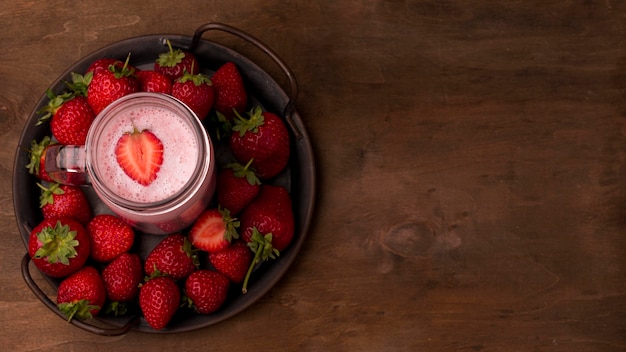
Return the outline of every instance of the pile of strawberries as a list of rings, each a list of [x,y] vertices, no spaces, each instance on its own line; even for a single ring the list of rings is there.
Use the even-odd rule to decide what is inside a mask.
[[[250,277],[258,263],[277,257],[290,243],[294,235],[294,217],[290,195],[284,187],[272,184],[272,180],[286,169],[290,152],[289,135],[285,125],[279,117],[256,106],[250,108],[243,79],[235,62],[226,62],[210,77],[202,73],[199,62],[193,53],[174,48],[168,43],[169,50],[155,59],[154,69],[140,70],[129,63],[130,54],[125,61],[114,58],[98,58],[83,74],[73,73],[64,93],[56,95],[48,91],[49,103],[41,111],[40,125],[49,124],[50,135],[32,143],[29,153],[28,171],[39,179],[37,184],[41,189],[40,207],[43,219],[30,233],[28,252],[37,268],[45,274],[61,280],[57,294],[57,305],[70,319],[87,319],[99,314],[126,314],[133,311],[140,311],[148,325],[155,329],[164,329],[178,311],[185,309],[202,315],[217,312],[236,290],[246,294]],[[58,183],[44,171],[45,149],[54,144],[83,145],[90,125],[101,110],[122,96],[140,91],[170,94],[187,104],[205,124],[220,132],[220,140],[232,153],[232,160],[218,169],[216,194],[212,203],[188,229],[167,235],[143,259],[138,255],[135,229],[117,216],[107,213],[94,214],[83,187]],[[134,175],[131,162],[127,173]]]

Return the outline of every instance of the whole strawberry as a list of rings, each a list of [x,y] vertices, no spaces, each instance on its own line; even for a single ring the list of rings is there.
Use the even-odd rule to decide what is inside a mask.
[[[110,214],[98,214],[91,219],[85,228],[90,239],[91,247],[90,255],[92,259],[98,262],[109,262],[121,255],[129,251],[134,243],[135,233],[132,227],[118,217]]]
[[[172,86],[173,82],[170,78],[158,72],[149,70],[145,70],[136,72],[136,76],[139,82],[140,86],[140,90],[146,92],[153,92],[167,94],[171,94]]]
[[[244,241],[239,240],[234,242],[232,245],[218,252],[209,253],[208,258],[210,263],[215,269],[228,277],[231,282],[237,284],[242,282],[251,263],[252,259],[252,253],[250,249]]]
[[[289,194],[285,188],[281,186],[269,185],[262,185],[258,196],[242,213],[240,218],[241,234],[243,239],[250,242],[254,228],[264,235],[270,233],[272,234],[272,246],[280,252],[289,245],[293,238],[295,226],[291,199]]]
[[[104,57],[105,58],[100,58],[93,61],[87,69],[86,74],[91,72],[93,76],[100,71],[108,71],[110,66],[124,67],[124,62],[114,58]]]
[[[261,183],[253,170],[249,169],[252,159],[244,166],[238,163],[232,163],[223,168],[218,172],[216,184],[217,196],[218,203],[221,207],[229,210],[232,217],[238,214],[255,199],[259,192]]]
[[[190,230],[189,239],[193,246],[201,250],[208,252],[217,252],[229,246],[232,240],[239,237],[236,229],[240,222],[230,216],[230,212],[226,209],[214,208],[210,208],[201,213],[192,226]]]
[[[245,111],[247,104],[247,94],[242,77],[236,65],[232,62],[227,62],[218,68],[211,78],[215,92],[215,97],[214,106],[215,110],[224,115],[228,120],[232,120],[235,115],[234,110],[241,114]]]
[[[189,306],[193,307],[199,314],[209,314],[218,310],[226,300],[230,284],[229,279],[221,273],[205,269],[201,269],[191,274],[185,281],[185,296],[188,301]]]
[[[236,159],[243,165],[252,159],[252,166],[260,180],[267,180],[277,175],[285,169],[289,160],[290,152],[290,143],[288,131],[282,120],[275,114],[268,112],[263,112],[258,106],[248,113],[248,119],[237,114],[232,128],[233,132],[230,137],[229,144],[231,150]]]
[[[28,151],[29,158],[29,162],[26,166],[28,172],[41,180],[49,182],[55,182],[46,171],[45,166],[46,152],[49,146],[57,145],[60,143],[53,142],[49,136],[44,136],[41,141],[33,140],[31,143],[30,149]]]
[[[40,197],[40,205],[44,218],[49,218],[70,217],[85,225],[92,219],[92,211],[90,205],[86,196],[82,189],[78,186],[64,185],[57,183],[50,183],[48,187],[38,184],[42,191]]]
[[[148,325],[157,330],[165,328],[175,314],[181,301],[181,296],[179,288],[175,281],[171,277],[165,276],[159,276],[150,279],[145,283],[141,285],[139,292],[139,305],[142,312]]]
[[[75,92],[63,92],[62,94],[56,95],[49,89],[45,92],[49,99],[49,103],[37,112],[43,115],[38,119],[37,126],[49,120],[52,134],[59,143],[67,145],[84,145],[88,130],[95,117],[94,113],[85,97]]]
[[[195,113],[200,120],[204,120],[207,116],[213,105],[214,97],[214,90],[210,79],[206,76],[202,74],[192,74],[187,72],[179,78],[173,83],[171,95],[183,102]]]
[[[134,301],[138,297],[139,285],[143,279],[143,269],[141,261],[138,255],[134,253],[123,253],[108,264],[102,271],[102,276],[109,304],[107,308],[107,312],[111,312],[121,316],[127,312],[127,303]]]
[[[57,298],[57,306],[67,317],[69,321],[75,318],[82,320],[90,318],[98,314],[104,305],[106,298],[105,288],[101,276],[95,268],[90,266],[86,266],[63,280],[58,287]]]
[[[57,139],[59,143],[67,145],[84,145],[86,140],[87,134],[90,126],[95,118],[95,115],[90,106],[85,96],[77,96],[72,99],[67,101],[61,105],[51,119],[50,124],[52,135]]]
[[[83,226],[78,222],[69,218],[52,218],[45,219],[34,228],[29,235],[28,252],[33,262],[38,269],[45,274],[52,277],[59,278],[67,276],[77,271],[83,267],[89,256],[90,246],[89,239]]]
[[[137,79],[134,75],[135,69],[128,64],[129,57],[122,67],[115,65],[110,65],[107,70],[100,70],[95,73],[89,86],[87,92],[87,100],[93,111],[97,115],[107,106],[114,101],[126,95],[139,91],[139,83]]]
[[[175,233],[167,236],[150,251],[144,265],[144,271],[149,276],[155,275],[155,271],[168,276],[175,280],[179,280],[185,278],[198,268],[198,260],[192,250],[191,244],[187,238],[179,233]]]
[[[184,51],[180,49],[174,49],[171,45],[170,41],[166,39],[166,43],[169,49],[168,51],[160,54],[157,59],[154,65],[154,71],[164,75],[172,81],[174,81],[181,77],[186,72],[187,72],[193,75],[198,74],[200,66],[196,57],[190,52]]]

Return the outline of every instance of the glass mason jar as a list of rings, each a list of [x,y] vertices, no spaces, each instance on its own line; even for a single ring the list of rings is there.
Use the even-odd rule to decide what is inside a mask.
[[[55,181],[66,184],[90,185],[102,203],[114,213],[139,230],[147,233],[164,234],[176,232],[190,225],[208,205],[215,190],[216,179],[214,147],[199,118],[183,103],[171,96],[163,94],[142,92],[130,94],[115,101],[99,113],[90,127],[84,146],[50,146],[46,153],[46,170]],[[127,175],[116,158],[115,147],[121,135],[135,131],[148,130],[158,138],[163,146],[163,160],[154,181],[144,186]]]

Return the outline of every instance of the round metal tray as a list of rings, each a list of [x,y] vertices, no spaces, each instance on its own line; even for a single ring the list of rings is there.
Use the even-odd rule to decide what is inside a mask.
[[[280,57],[258,39],[236,28],[221,23],[208,23],[199,27],[192,36],[172,35],[148,35],[123,40],[96,51],[72,65],[50,87],[54,93],[61,93],[66,87],[63,81],[71,81],[70,72],[83,73],[93,61],[99,58],[108,57],[124,60],[131,53],[130,63],[139,68],[151,68],[158,55],[167,50],[166,39],[176,47],[191,51],[197,56],[204,73],[211,74],[226,61],[233,61],[238,67],[245,82],[251,104],[258,105],[281,116],[287,124],[291,139],[291,157],[287,170],[271,182],[285,186],[290,192],[293,202],[296,229],[292,243],[277,259],[265,262],[257,267],[250,281],[247,294],[241,294],[240,290],[232,289],[223,307],[211,315],[200,315],[187,310],[179,310],[167,327],[161,330],[153,330],[145,321],[138,310],[124,317],[110,317],[101,315],[87,321],[71,320],[71,324],[95,334],[108,336],[123,334],[130,330],[149,333],[175,333],[203,328],[227,319],[249,307],[270,290],[286,272],[297,256],[304,242],[313,215],[315,192],[315,165],[311,143],[302,120],[296,109],[296,100],[298,89],[293,73]],[[48,125],[36,126],[39,117],[38,110],[48,103],[48,99],[44,93],[33,110],[22,132],[16,152],[13,174],[13,197],[18,229],[27,249],[29,233],[43,218],[38,207],[40,191],[36,185],[37,179],[28,173],[26,166],[28,159],[27,151],[33,139],[39,140],[50,133]],[[235,36],[251,44],[268,56],[286,76],[289,88],[286,92],[268,73],[246,57],[226,47],[202,38],[208,31],[221,31]],[[65,316],[56,308],[56,303],[43,292],[31,275],[30,257],[26,253],[22,261],[22,274],[27,285],[48,308],[65,321]],[[144,259],[150,251],[163,237],[138,232],[133,250]],[[91,189],[85,188],[95,213],[102,211],[102,207]],[[55,291],[61,280],[43,275]],[[220,153],[228,153],[218,146],[216,150],[219,159]]]

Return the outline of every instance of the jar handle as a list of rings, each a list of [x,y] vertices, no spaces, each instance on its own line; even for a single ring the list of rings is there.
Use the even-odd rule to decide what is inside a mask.
[[[67,321],[67,317],[59,310],[57,306],[41,289],[33,279],[29,269],[30,256],[27,252],[21,261],[21,271],[23,278],[27,285],[35,295],[38,298],[52,311],[61,318]],[[118,336],[126,333],[137,324],[139,317],[134,316],[123,326],[116,328],[104,328],[89,324],[88,322],[75,319],[70,320],[70,323],[75,326],[91,333],[103,336]]]
[[[298,94],[298,87],[297,82],[293,73],[287,65],[274,51],[261,41],[255,37],[237,28],[221,23],[206,23],[198,28],[194,34],[191,42],[186,49],[192,51],[195,49],[204,33],[213,30],[223,31],[238,37],[253,45],[265,53],[284,73],[288,80],[289,88],[288,101],[283,111],[283,115],[286,119],[298,139],[302,138],[302,134],[292,121],[292,116],[295,112],[295,106]]]
[[[86,170],[86,152],[84,146],[68,145],[63,145],[60,144],[51,146],[45,149],[45,165],[42,165],[50,177],[55,181],[62,184],[79,186],[90,184],[90,180]]]

